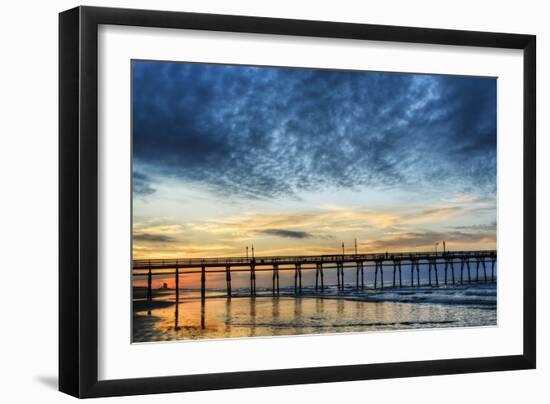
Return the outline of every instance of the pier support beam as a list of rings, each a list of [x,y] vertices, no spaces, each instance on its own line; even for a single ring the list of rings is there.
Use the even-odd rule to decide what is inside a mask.
[[[495,270],[494,272],[495,266],[495,258],[491,258],[491,281],[495,282]]]
[[[147,284],[147,301],[152,301],[152,270],[150,266],[149,267],[148,271]]]
[[[341,287],[340,282],[340,263],[338,262],[336,263],[337,279],[337,288],[339,291]]]
[[[480,262],[479,258],[477,259],[476,260],[476,282],[479,282],[479,270]]]
[[[337,275],[338,285],[338,289],[343,291],[344,289],[344,266],[343,262],[337,262]]]
[[[294,268],[294,294],[298,294],[298,266],[297,264]]]
[[[485,259],[481,259],[481,263],[483,268],[484,278],[484,282],[487,282],[488,281],[486,267]]]
[[[410,286],[413,287],[414,287],[414,274],[416,262],[416,260],[412,259],[411,260],[411,267],[410,282]]]
[[[206,275],[205,266],[202,266],[201,269],[201,299],[204,303],[206,292]]]
[[[439,287],[438,271],[437,266],[437,258],[435,258],[433,262],[434,271],[435,275],[435,281],[436,287]]]
[[[403,277],[401,271],[401,260],[394,260],[393,263],[393,280],[392,284],[394,288],[397,284],[397,282],[396,275],[399,274],[399,287],[402,288],[403,286]]]
[[[382,289],[384,288],[383,269],[383,262],[382,260],[378,260],[376,261],[375,262],[375,279],[374,286],[375,290],[377,288],[378,278],[378,272],[380,272],[380,288]]]
[[[316,264],[316,270],[315,283],[315,287],[316,291],[318,290],[319,286],[319,280],[320,282],[321,291],[325,290],[324,289],[324,281],[323,268],[323,264],[319,262],[317,263]]]
[[[301,265],[302,264],[299,263],[295,264],[295,268],[294,285],[295,293],[302,293],[302,278]]]
[[[250,267],[250,292],[251,296],[255,296],[256,294],[256,280],[255,267],[255,263],[253,262],[251,262]]]
[[[471,271],[469,258],[466,258],[466,262],[468,277],[468,282],[470,285],[471,281]]]
[[[280,290],[279,287],[279,268],[278,264],[274,264],[273,267],[273,274],[272,285],[273,295],[279,295]]]
[[[451,275],[451,279],[453,286],[456,285],[455,278],[454,261],[452,258],[450,261]]]
[[[227,266],[226,267],[226,283],[227,295],[229,299],[231,296],[232,291],[231,282],[231,269],[229,265]]]
[[[429,286],[432,286],[432,264],[431,260],[428,260],[428,267],[429,277],[428,282]]]
[[[341,283],[341,289],[343,292],[344,288],[344,284],[345,286],[344,279],[344,263],[341,263],[340,269]]]
[[[298,267],[298,278],[299,292],[301,295],[302,291],[302,273],[301,264],[299,264]]]
[[[399,282],[399,287],[401,288],[403,287],[402,280],[402,273],[401,260],[399,260],[398,263]]]
[[[175,302],[175,321],[174,328],[177,332],[180,329],[179,324],[179,268],[176,264],[175,273],[175,295],[176,293]]]
[[[321,291],[325,290],[324,289],[324,276],[323,267],[321,263],[320,268],[320,273],[321,287]]]
[[[444,284],[447,285],[448,283],[448,259],[445,259],[444,268]]]
[[[176,310],[178,309],[179,301],[179,268],[180,267],[176,266],[175,271],[175,288],[176,300],[175,298],[176,304]]]
[[[397,284],[397,275],[399,276],[398,281],[399,279],[399,287],[402,287],[402,275],[401,260],[399,259],[393,261],[393,280],[392,284],[393,288],[395,288]]]
[[[374,285],[374,289],[377,289],[378,275],[379,266],[378,261],[375,261],[375,272]]]
[[[362,262],[358,262],[360,261],[356,262],[356,288],[358,291],[362,284],[362,269],[363,265]],[[361,277],[361,285],[360,282],[360,275]]]

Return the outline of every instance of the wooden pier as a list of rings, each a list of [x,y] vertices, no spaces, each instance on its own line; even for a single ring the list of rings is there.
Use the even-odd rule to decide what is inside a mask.
[[[403,287],[453,285],[476,282],[495,282],[495,266],[497,255],[495,250],[477,251],[416,252],[356,254],[325,255],[313,256],[280,256],[215,258],[151,259],[133,260],[132,276],[142,276],[147,278],[147,300],[152,300],[152,277],[171,275],[175,276],[176,294],[176,301],[179,302],[180,274],[200,274],[202,301],[206,298],[207,274],[225,273],[227,297],[232,297],[231,279],[233,273],[248,272],[250,281],[249,296],[256,296],[256,272],[272,272],[272,290],[274,297],[280,294],[279,271],[294,271],[294,294],[302,294],[302,270],[315,270],[315,290],[322,292],[325,288],[324,271],[327,267],[336,268],[338,291],[344,291],[346,274],[355,270],[355,290],[366,289],[364,272],[369,268],[374,268],[374,289],[384,289],[384,267],[392,268],[392,287]],[[428,264],[428,285],[420,285],[420,263]],[[408,284],[403,282],[403,274],[409,267],[410,276]],[[455,264],[460,264],[460,273],[458,277],[455,273]],[[475,264],[475,279],[472,275],[471,264]],[[443,282],[440,282],[439,275],[443,267]],[[486,269],[490,263],[490,275]],[[480,268],[484,273],[480,279]]]

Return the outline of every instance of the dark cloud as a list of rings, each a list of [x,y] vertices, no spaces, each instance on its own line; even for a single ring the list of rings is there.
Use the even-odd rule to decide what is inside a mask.
[[[156,191],[151,184],[151,179],[146,175],[140,172],[134,171],[132,179],[132,187],[134,195],[139,196],[147,196],[152,194]]]
[[[429,245],[433,245],[437,242],[441,243],[444,239],[448,250],[453,249],[453,243],[461,244],[462,243],[469,243],[474,244],[489,240],[494,242],[496,236],[494,230],[488,230],[479,228],[474,231],[462,231],[458,230],[440,231],[415,231],[402,234],[396,237],[387,238],[378,240],[368,243],[368,247],[373,248],[393,248],[397,247],[404,248],[408,248],[419,247]],[[471,225],[470,229],[474,228]]]
[[[153,242],[166,243],[175,242],[176,240],[172,237],[167,235],[161,234],[139,233],[133,235],[133,240],[136,241],[142,241]]]
[[[497,226],[496,222],[493,222],[489,224],[478,224],[467,226],[454,226],[453,229],[465,230],[476,231],[496,231],[497,227]]]
[[[318,190],[329,186],[345,188],[365,186],[384,187],[415,186],[419,189],[446,184],[465,189],[494,192],[496,185],[496,80],[487,78],[257,67],[133,61],[133,141],[134,163],[141,171],[204,183],[217,192],[258,197],[269,197],[304,190]]]
[[[291,238],[302,239],[314,237],[311,233],[300,231],[281,229],[266,229],[259,232],[263,234],[268,235],[286,238]]]

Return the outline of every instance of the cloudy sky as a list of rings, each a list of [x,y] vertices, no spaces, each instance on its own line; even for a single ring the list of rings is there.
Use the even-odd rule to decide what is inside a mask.
[[[496,247],[496,79],[486,78],[308,69],[133,61],[133,258],[244,256],[246,246],[254,245],[256,256],[339,253],[343,241],[351,254],[355,238],[360,252],[433,250],[435,242],[446,241],[448,249],[483,249]]]

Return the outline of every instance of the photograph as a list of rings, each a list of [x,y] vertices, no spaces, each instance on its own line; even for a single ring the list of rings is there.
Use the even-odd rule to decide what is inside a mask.
[[[497,78],[396,72],[336,70],[301,67],[257,66],[146,60],[131,60],[132,189],[132,342],[289,336],[309,334],[354,333],[497,325]]]

